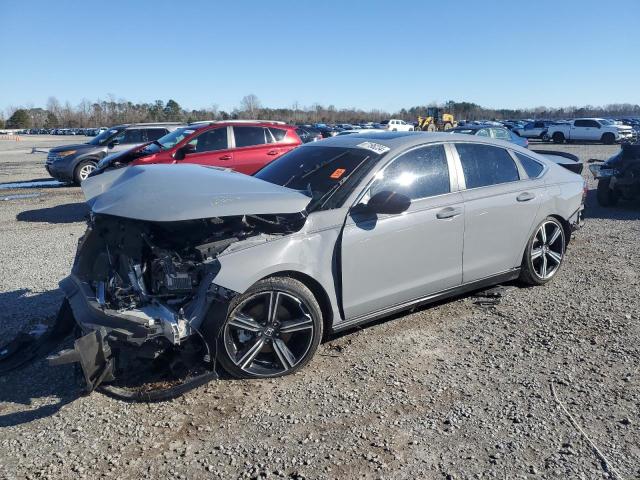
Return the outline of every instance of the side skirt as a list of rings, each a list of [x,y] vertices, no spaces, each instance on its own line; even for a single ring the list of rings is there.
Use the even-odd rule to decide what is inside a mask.
[[[338,332],[379,319],[386,316],[416,307],[438,301],[447,298],[456,296],[476,290],[517,279],[520,273],[519,267],[512,270],[499,274],[471,282],[407,302],[364,315],[343,321],[333,325],[332,332]]]

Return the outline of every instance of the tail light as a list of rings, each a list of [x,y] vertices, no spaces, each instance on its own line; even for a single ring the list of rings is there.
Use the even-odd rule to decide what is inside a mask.
[[[586,202],[588,191],[588,186],[586,180],[584,180],[583,183],[583,187],[582,204],[584,205]]]

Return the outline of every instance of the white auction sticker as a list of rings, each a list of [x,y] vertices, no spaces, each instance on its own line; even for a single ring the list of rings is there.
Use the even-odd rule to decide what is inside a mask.
[[[383,154],[389,151],[391,149],[390,148],[384,145],[372,142],[367,141],[359,144],[356,146],[358,147],[370,150],[378,154]]]

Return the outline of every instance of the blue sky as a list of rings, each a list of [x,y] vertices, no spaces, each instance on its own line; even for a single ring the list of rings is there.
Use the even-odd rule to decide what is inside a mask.
[[[44,106],[49,95],[76,105],[81,99],[105,99],[109,94],[136,102],[173,98],[186,108],[206,107],[216,104],[227,111],[238,105],[244,94],[256,93],[263,105],[289,107],[296,101],[304,107],[317,103],[340,107],[379,108],[390,111],[434,101],[471,101],[489,107],[513,107],[558,106],[631,102],[640,104],[640,34],[640,0],[597,1],[593,0],[480,1],[288,1],[131,1],[85,2],[31,0],[2,2],[0,17],[0,111],[11,105]]]

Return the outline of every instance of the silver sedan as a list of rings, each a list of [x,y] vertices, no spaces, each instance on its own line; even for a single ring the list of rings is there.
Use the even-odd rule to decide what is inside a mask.
[[[60,282],[76,323],[95,350],[120,351],[113,345],[123,345],[158,356],[174,356],[187,349],[223,366],[231,375],[247,378],[279,376],[297,371],[310,361],[324,335],[429,302],[517,279],[528,285],[544,285],[558,274],[573,230],[581,224],[584,198],[584,179],[537,154],[507,142],[464,135],[400,132],[370,132],[341,136],[301,146],[266,166],[253,177],[225,170],[184,163],[123,168],[87,180],[82,185],[93,213],[70,276]],[[111,359],[109,380],[125,369],[124,360]],[[82,368],[89,369],[107,361],[100,358]]]

